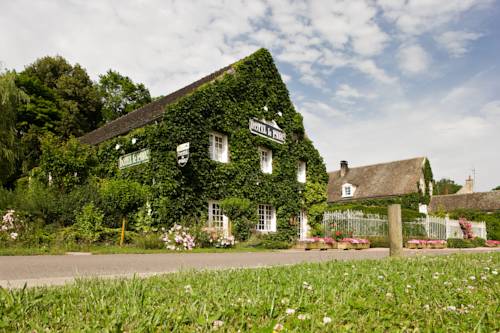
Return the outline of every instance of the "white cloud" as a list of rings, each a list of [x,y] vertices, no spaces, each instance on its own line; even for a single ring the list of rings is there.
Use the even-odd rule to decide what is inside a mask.
[[[428,68],[430,64],[430,57],[424,49],[420,45],[416,44],[412,44],[410,45],[402,45],[399,49],[397,55],[398,64],[401,71],[407,74],[411,75],[424,73]]]
[[[451,56],[457,58],[463,56],[467,51],[467,47],[470,42],[475,40],[481,37],[482,35],[478,33],[469,32],[465,31],[447,31],[435,37],[436,41],[443,47],[446,49]]]
[[[449,0],[445,1],[437,0],[379,0],[377,3],[383,11],[384,17],[396,25],[400,32],[407,35],[420,35],[442,26],[458,18],[462,14],[472,9],[485,7],[494,2],[491,0]]]

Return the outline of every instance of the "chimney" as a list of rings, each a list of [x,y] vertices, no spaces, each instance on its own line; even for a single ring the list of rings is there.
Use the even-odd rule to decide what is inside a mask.
[[[340,176],[343,177],[348,173],[348,162],[344,160],[343,160],[341,161],[340,162]]]
[[[468,179],[466,179],[465,184],[457,193],[458,194],[467,194],[474,193],[474,179],[469,175]]]

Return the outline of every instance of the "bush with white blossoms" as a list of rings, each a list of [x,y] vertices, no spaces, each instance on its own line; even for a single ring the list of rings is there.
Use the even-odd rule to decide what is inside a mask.
[[[19,220],[18,219],[14,210],[9,210],[3,215],[2,219],[2,223],[0,226],[0,232],[3,232],[7,234],[9,239],[15,240],[17,239],[19,235],[17,231],[18,227],[15,223]]]
[[[214,246],[218,248],[227,248],[231,247],[235,245],[235,240],[234,236],[230,236],[224,237],[225,236],[221,236],[217,238],[214,243]]]
[[[189,228],[179,225],[175,224],[171,229],[166,232],[161,236],[161,240],[165,243],[167,249],[172,250],[192,250],[195,246],[195,239],[189,232]]]

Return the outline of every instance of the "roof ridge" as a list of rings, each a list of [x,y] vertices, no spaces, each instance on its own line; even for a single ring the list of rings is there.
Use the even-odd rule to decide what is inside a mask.
[[[424,156],[421,156],[412,158],[405,159],[392,161],[386,162],[377,163],[373,164],[365,165],[353,167],[349,167],[350,170],[355,169],[364,168],[374,166],[385,165],[387,164],[398,163],[413,160],[421,159],[425,159],[428,157]],[[340,171],[340,169],[338,169],[334,171],[330,171],[327,173],[334,173]]]
[[[78,138],[81,142],[95,145],[117,136],[125,134],[131,130],[147,125],[160,118],[164,111],[158,111],[163,109],[168,105],[174,103],[183,97],[199,88],[202,85],[213,81],[225,73],[245,59],[262,50],[264,48],[259,49],[244,57],[197,80],[160,98],[102,125],[91,131],[86,133]],[[132,124],[126,124],[122,129],[117,126],[128,119],[132,120]],[[159,112],[159,114],[154,113]],[[136,118],[134,123],[134,118]]]

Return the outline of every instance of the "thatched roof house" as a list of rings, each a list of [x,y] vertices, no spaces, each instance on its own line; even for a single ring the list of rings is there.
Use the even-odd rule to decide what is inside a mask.
[[[427,157],[419,157],[410,159],[351,168],[346,161],[341,161],[340,170],[329,172],[328,195],[328,202],[333,203],[348,201],[354,201],[364,199],[374,199],[401,196],[414,193],[419,193],[419,188],[425,191],[426,186],[432,186],[431,182],[425,182],[424,169]],[[430,191],[432,194],[432,187]]]
[[[429,206],[429,212],[445,211],[448,212],[460,209],[468,209],[486,211],[493,211],[500,210],[500,191],[493,191],[489,192],[480,192],[463,194],[441,195],[432,196]]]

